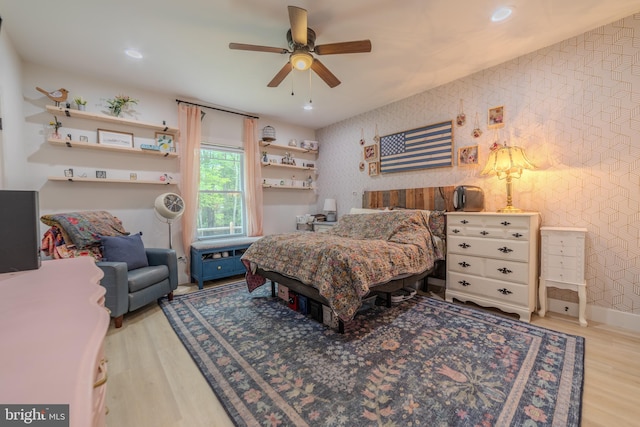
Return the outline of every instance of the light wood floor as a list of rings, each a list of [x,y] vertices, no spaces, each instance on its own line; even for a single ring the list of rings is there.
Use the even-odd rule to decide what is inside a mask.
[[[116,329],[111,325],[106,338],[106,352],[108,360],[107,406],[109,410],[107,421],[108,427],[225,427],[233,425],[211,389],[169,324],[159,305],[151,305],[125,316],[123,328]],[[586,337],[585,374],[582,417],[582,426],[638,426],[640,422],[640,335],[593,322],[586,328],[580,327],[575,319],[550,312],[545,318],[533,317],[532,323],[539,326]],[[179,286],[177,294],[197,290],[197,285]],[[205,287],[214,286],[223,282],[206,282]]]

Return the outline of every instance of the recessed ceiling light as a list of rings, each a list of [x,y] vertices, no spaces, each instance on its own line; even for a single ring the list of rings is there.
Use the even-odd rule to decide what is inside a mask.
[[[143,57],[143,55],[138,51],[134,49],[126,49],[125,52],[126,55],[133,58],[138,59],[144,58]]]
[[[494,22],[500,22],[504,21],[509,18],[512,14],[514,10],[510,7],[502,7],[498,9],[492,14],[491,19]]]
[[[312,110],[313,108],[314,107],[310,104],[308,104],[303,107],[306,110]]]

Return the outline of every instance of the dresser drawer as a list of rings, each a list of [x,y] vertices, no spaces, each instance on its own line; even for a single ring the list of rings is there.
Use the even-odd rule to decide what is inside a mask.
[[[448,255],[447,260],[448,270],[472,275],[483,276],[485,269],[485,259],[479,258],[464,254],[452,254],[454,253]]]
[[[513,228],[528,229],[530,225],[530,221],[528,216],[513,216],[491,215],[468,215],[464,214],[460,215],[448,215],[447,225],[453,228],[478,227],[488,227],[502,229]]]
[[[484,276],[490,278],[523,284],[526,285],[529,280],[529,264],[521,262],[503,260],[487,259],[486,262],[486,267]]]
[[[579,249],[575,246],[550,245],[546,245],[548,246],[543,246],[543,252],[552,255],[558,255],[563,256],[574,257],[578,255],[578,251]]]
[[[526,262],[529,260],[529,242],[523,241],[509,241],[494,239],[481,239],[462,236],[452,236],[448,238],[447,246],[449,253],[454,253],[472,255],[476,256],[487,257]]]
[[[523,262],[481,258],[467,255],[455,254],[450,254],[448,267],[449,271],[459,272],[461,273],[509,281],[523,284],[527,284],[528,280],[528,264]]]
[[[449,276],[447,283],[447,289],[450,290],[472,294],[492,299],[498,301],[505,301],[515,305],[528,306],[529,290],[528,286],[486,278],[452,272],[448,272]]]
[[[239,259],[233,258],[220,258],[213,260],[207,260],[203,262],[203,276],[206,280],[210,280],[210,278],[225,277],[237,271],[242,271],[243,267]]]
[[[543,254],[543,258],[542,269],[551,268],[557,269],[574,270],[578,269],[578,258],[569,256],[552,256],[549,254]]]
[[[546,231],[541,232],[543,238],[548,245],[568,246],[577,247],[581,247],[584,242],[584,235],[576,233],[553,233]]]
[[[542,279],[549,280],[570,283],[577,283],[582,282],[582,273],[578,271],[564,268],[553,268],[549,267],[544,269],[545,270],[542,275]]]

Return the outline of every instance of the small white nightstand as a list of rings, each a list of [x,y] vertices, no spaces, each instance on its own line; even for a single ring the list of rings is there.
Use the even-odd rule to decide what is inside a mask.
[[[313,231],[316,232],[325,232],[327,231],[337,223],[337,221],[335,222],[331,222],[325,221],[323,222],[314,222],[313,225]]]
[[[586,304],[585,256],[585,241],[587,229],[583,228],[561,227],[541,227],[541,272],[539,286],[539,298],[540,306],[539,315],[544,318],[546,311],[547,287],[552,287],[577,291],[579,302],[579,322],[581,326],[588,326],[585,316]]]

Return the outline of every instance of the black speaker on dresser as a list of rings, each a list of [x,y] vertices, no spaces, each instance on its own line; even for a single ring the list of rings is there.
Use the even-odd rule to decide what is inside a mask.
[[[0,190],[0,273],[4,273],[38,269],[41,264],[39,230],[38,224],[39,214],[39,200],[37,191],[24,191]]]

